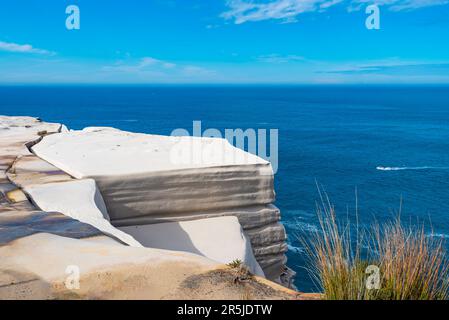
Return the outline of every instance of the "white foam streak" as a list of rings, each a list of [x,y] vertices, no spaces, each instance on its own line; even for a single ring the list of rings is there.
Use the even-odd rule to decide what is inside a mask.
[[[382,171],[391,171],[410,170],[448,170],[449,168],[449,167],[434,167],[430,166],[414,167],[387,167],[379,166],[375,169]]]

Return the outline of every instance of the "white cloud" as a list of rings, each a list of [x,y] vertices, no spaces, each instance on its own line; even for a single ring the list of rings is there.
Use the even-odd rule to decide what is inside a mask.
[[[449,3],[449,0],[377,0],[379,1],[371,0],[354,0],[353,3],[373,3],[386,6],[392,11],[412,10],[427,7],[443,5]]]
[[[281,20],[284,22],[295,22],[298,15],[305,12],[310,12],[320,10],[320,8],[327,8],[340,2],[340,0],[277,0],[266,2],[246,0],[227,0],[225,4],[229,7],[229,11],[224,12],[222,15],[223,18],[233,20],[237,24],[244,23],[250,21],[257,21],[273,19]]]
[[[214,74],[214,71],[201,67],[189,65],[188,65],[184,67],[183,66],[182,70],[184,74],[196,76],[197,75],[207,75]]]
[[[141,68],[148,66],[160,66],[164,68],[173,68],[177,65],[176,64],[157,59],[150,57],[145,57],[143,58],[142,58],[140,63],[139,66]]]
[[[380,6],[388,7],[389,10],[394,11],[414,10],[426,7],[437,6],[447,4],[449,3],[449,0],[352,0],[351,4],[349,7],[350,10],[359,9],[363,6],[370,4],[376,4]]]
[[[102,71],[110,73],[134,75],[135,76],[146,77],[150,76],[155,77],[170,77],[177,78],[181,76],[190,76],[194,77],[201,76],[210,75],[214,73],[214,71],[199,66],[182,64],[178,64],[150,57],[144,57],[138,60],[117,61],[114,65],[106,66],[102,67]]]
[[[274,54],[270,54],[268,55],[262,55],[257,58],[258,61],[268,63],[273,63],[278,64],[282,63],[295,62],[302,62],[307,60],[304,57],[296,55],[284,55]]]
[[[144,57],[136,62],[128,63],[121,61],[116,62],[113,66],[107,66],[103,67],[103,70],[108,71],[114,71],[129,72],[131,73],[136,72],[140,72],[149,70],[154,69],[152,70],[161,69],[172,69],[176,67],[176,64],[169,62],[153,58],[154,57]]]
[[[226,0],[227,11],[221,14],[221,17],[227,20],[233,20],[236,24],[240,24],[251,21],[274,20],[279,20],[284,23],[296,22],[298,15],[308,12],[321,12],[340,3],[346,2],[343,0],[271,0],[267,1],[257,0]],[[448,4],[449,0],[346,0],[347,6],[349,11],[358,10],[368,4],[376,4],[387,7],[392,11],[412,10],[427,7]]]
[[[11,43],[0,41],[0,51],[12,52],[21,53],[29,53],[34,54],[49,55],[53,55],[56,53],[47,50],[35,48],[31,45],[27,44],[20,45],[22,44]]]
[[[449,68],[449,61],[431,61],[409,60],[404,60],[397,58],[388,58],[388,59],[359,62],[355,61],[334,66],[329,66],[324,70],[317,70],[316,73],[329,74],[344,74],[348,75],[353,74],[376,74],[374,73],[384,74],[389,72],[404,73],[402,74],[413,73],[427,73],[431,74],[446,73]]]

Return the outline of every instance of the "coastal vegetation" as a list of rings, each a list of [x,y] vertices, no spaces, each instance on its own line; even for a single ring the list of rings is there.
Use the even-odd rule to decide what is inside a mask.
[[[242,261],[240,259],[236,259],[231,262],[226,265],[230,267],[233,268],[237,268],[241,266],[242,265]]]
[[[363,229],[356,223],[355,227],[348,222],[343,223],[337,219],[335,209],[328,197],[320,192],[321,202],[317,209],[319,224],[319,228],[307,236],[298,236],[306,249],[309,264],[307,268],[311,275],[323,292],[324,299],[337,300],[434,300],[449,299],[449,266],[443,238],[435,236],[433,232],[426,233],[424,224],[404,224],[401,220],[400,214],[389,222],[374,225],[369,229]]]

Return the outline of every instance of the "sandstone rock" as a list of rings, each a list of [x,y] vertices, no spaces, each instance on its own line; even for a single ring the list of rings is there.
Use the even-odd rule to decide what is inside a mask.
[[[39,185],[35,184],[24,189],[30,196],[32,200],[41,210],[58,212],[92,226],[99,230],[103,233],[119,240],[128,245],[136,247],[142,247],[141,244],[128,234],[117,229],[110,224],[105,204],[101,195],[97,189],[94,180],[90,179],[82,179],[65,182],[41,184]]]
[[[0,299],[124,299],[128,298],[153,299],[239,299],[243,297],[255,299],[284,299],[301,298],[299,294],[256,277],[250,279],[245,285],[236,284],[234,271],[198,254],[193,254],[149,248],[138,248],[123,245],[125,238],[118,242],[117,230],[108,223],[106,209],[94,181],[89,179],[75,180],[60,169],[30,153],[29,148],[38,143],[43,136],[60,132],[68,133],[67,127],[56,124],[51,124],[29,117],[0,117],[0,257]],[[250,265],[254,258],[239,224],[232,215],[237,216],[247,228],[254,228],[273,224],[279,217],[278,210],[267,205],[263,199],[275,193],[257,188],[252,194],[264,204],[250,209],[235,208],[210,214],[210,210],[205,210],[203,218],[223,217],[220,223],[200,218],[198,213],[180,215],[186,220],[184,228],[189,231],[195,245],[207,255],[217,254],[217,243],[212,239],[210,243],[204,240],[210,236],[200,232],[206,231],[227,239],[225,247],[232,249]],[[77,267],[80,273],[80,288],[67,287],[68,267]],[[153,221],[167,222],[171,214],[155,216]],[[267,255],[271,254],[273,250],[268,247],[256,252]],[[152,233],[143,232],[144,240]],[[146,225],[134,227],[145,231]],[[38,208],[28,201],[28,197],[32,199]],[[46,210],[55,212],[39,211],[39,207]],[[156,228],[165,224],[150,226]],[[85,130],[94,132],[100,129]],[[128,223],[136,218],[130,217]],[[194,282],[195,289],[190,288]],[[237,196],[232,202],[238,201]]]
[[[254,228],[246,230],[246,232],[250,238],[253,246],[260,246],[269,245],[275,243],[281,242],[286,240],[286,235],[284,226],[281,223],[277,222],[272,224],[260,227],[261,228]]]
[[[159,214],[173,214],[183,212],[203,211],[244,206],[270,204],[274,199],[272,168],[269,163],[260,158],[233,147],[225,139],[209,139],[186,137],[171,137],[130,133],[117,130],[93,128],[80,131],[73,131],[46,137],[32,149],[38,156],[60,168],[76,178],[92,178],[97,182],[107,205],[111,220]],[[212,155],[203,159],[194,159],[187,156],[177,156],[176,149],[186,150],[185,154],[196,155],[196,149],[209,151]]]
[[[239,260],[249,268],[252,273],[260,276],[264,276],[263,272],[254,257],[250,243],[247,239],[236,217],[230,216],[197,220],[191,221],[177,222],[121,227],[119,229],[133,236],[142,244],[147,247],[179,251],[195,253],[208,258],[212,260],[226,264]]]
[[[213,210],[192,212],[187,212],[172,214],[157,214],[131,218],[119,219],[114,219],[114,225],[119,226],[124,226],[146,224],[152,224],[168,222],[173,222],[190,221],[200,219],[228,216],[235,216],[238,218],[241,225],[245,230],[248,229],[255,228],[267,225],[280,221],[280,212],[278,208],[271,204],[266,205],[261,205]]]
[[[112,224],[121,227],[187,221],[224,216],[237,216],[257,253],[256,258],[271,255],[269,267],[273,265],[272,259],[278,258],[278,264],[285,263],[285,246],[275,246],[280,242],[285,241],[285,230],[278,222],[280,218],[279,210],[271,204],[274,200],[273,177],[271,165],[264,160],[232,146],[224,139],[185,137],[169,137],[125,132],[112,128],[91,127],[80,131],[72,131],[46,137],[32,149],[37,155],[78,179],[91,178],[96,181],[105,201]],[[279,274],[272,277],[279,279]]]
[[[136,248],[121,245],[109,238],[103,236],[84,239],[73,239],[45,233],[41,233],[21,238],[0,248],[0,299],[233,299],[302,299],[299,293],[281,287],[257,277],[253,277],[243,284],[235,283],[236,274],[234,270],[194,254],[147,248]]]
[[[184,137],[167,137],[130,133],[111,128],[87,128],[81,131],[69,131],[62,125],[45,123],[30,117],[0,117],[0,125],[9,137],[3,140],[0,130],[0,147],[5,144],[8,150],[0,159],[0,165],[6,169],[0,172],[16,185],[25,189],[32,198],[40,198],[42,207],[51,208],[43,205],[57,202],[45,200],[53,191],[49,192],[51,186],[42,186],[56,182],[64,184],[74,180],[69,174],[76,178],[94,178],[102,193],[113,225],[121,227],[200,220],[219,217],[236,216],[252,244],[256,258],[264,269],[275,264],[273,260],[278,259],[277,264],[285,263],[285,232],[277,223],[280,218],[279,210],[271,204],[274,200],[272,167],[266,161],[231,146],[225,140]],[[103,222],[81,219],[111,235],[113,230]],[[70,216],[76,217],[72,206],[57,209]],[[2,189],[15,192],[9,183],[4,183]],[[33,151],[48,162],[30,153],[27,147],[32,147]],[[269,270],[270,279],[279,278]],[[26,201],[21,201],[20,206],[25,207]],[[199,159],[194,158],[198,154],[203,156]],[[48,191],[38,193],[43,188]]]

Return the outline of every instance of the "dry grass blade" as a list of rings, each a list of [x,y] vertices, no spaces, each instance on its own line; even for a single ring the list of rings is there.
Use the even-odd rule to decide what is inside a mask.
[[[369,253],[362,257],[362,247],[364,241],[359,238],[360,230],[357,222],[357,240],[352,241],[349,221],[343,225],[337,222],[335,211],[327,196],[320,192],[322,205],[317,209],[320,229],[305,239],[304,235],[299,240],[303,243],[309,258],[309,265],[308,270],[321,287],[326,299],[348,299],[355,300],[378,299],[401,300],[432,300],[449,298],[449,266],[443,240],[432,235],[426,235],[424,228],[404,227],[399,217],[393,222],[374,226],[367,235],[365,243]],[[370,265],[377,266],[380,275],[378,288],[368,288],[366,282],[369,275],[365,272]]]

